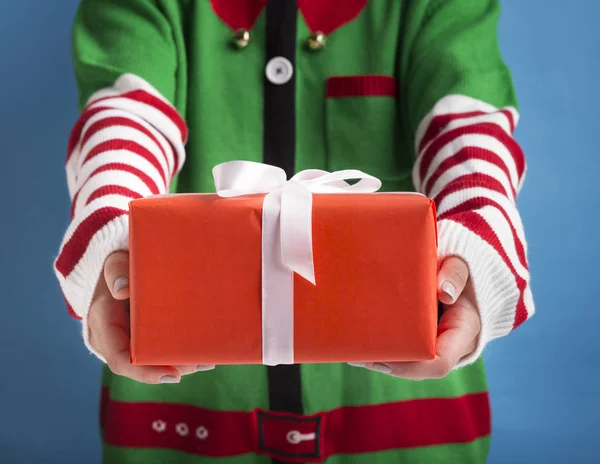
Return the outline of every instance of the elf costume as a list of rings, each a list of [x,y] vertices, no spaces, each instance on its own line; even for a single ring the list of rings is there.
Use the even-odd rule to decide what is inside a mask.
[[[82,0],[74,25],[74,56],[82,113],[72,133],[66,167],[73,215],[54,267],[72,315],[82,320],[84,338],[89,347],[86,316],[105,258],[113,251],[127,248],[129,200],[169,192],[213,192],[212,167],[227,160],[244,159],[281,166],[290,175],[301,169],[360,169],[383,180],[385,191],[418,190],[435,200],[438,210],[440,259],[454,254],[468,263],[483,327],[477,348],[445,379],[411,382],[343,364],[288,366],[219,366],[213,371],[184,376],[178,385],[145,385],[104,371],[101,413],[105,463],[264,463],[285,461],[343,463],[480,463],[486,460],[490,441],[490,412],[481,352],[490,340],[506,335],[533,314],[524,232],[515,201],[525,173],[524,155],[512,136],[518,117],[511,76],[499,52],[497,40],[498,0],[483,0]]]

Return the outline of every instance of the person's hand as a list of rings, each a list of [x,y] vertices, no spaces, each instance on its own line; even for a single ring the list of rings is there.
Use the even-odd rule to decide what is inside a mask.
[[[130,360],[129,311],[128,307],[129,291],[129,253],[120,251],[110,255],[105,262],[103,274],[100,278],[93,298],[88,317],[89,335],[89,343],[106,361],[112,372],[118,375],[125,376],[140,382],[152,384],[165,383],[178,383],[183,375],[214,368],[214,366],[145,366],[131,365]]]
[[[349,363],[352,365],[366,368],[394,376],[413,380],[434,379],[439,379],[447,376],[460,360],[471,353],[476,349],[481,326],[481,322],[472,287],[469,277],[468,267],[462,260],[456,257],[449,257],[443,262],[438,275],[438,298],[444,305],[444,310],[438,326],[438,331],[436,343],[436,356],[434,360],[413,362]]]

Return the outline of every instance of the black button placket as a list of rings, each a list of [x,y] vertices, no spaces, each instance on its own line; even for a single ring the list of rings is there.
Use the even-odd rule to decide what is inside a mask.
[[[295,111],[295,72],[290,79],[282,84],[274,83],[264,75],[264,115],[263,162],[283,168],[289,177],[295,173]],[[295,0],[269,0],[266,9],[266,64],[275,57],[282,57],[290,61],[293,70],[295,64],[298,8]],[[298,414],[303,414],[300,366],[296,365],[267,367],[270,411],[283,411]],[[273,463],[280,463],[278,459],[273,459]]]

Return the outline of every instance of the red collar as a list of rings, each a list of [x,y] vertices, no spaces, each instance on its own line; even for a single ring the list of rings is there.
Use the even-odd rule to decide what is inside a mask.
[[[365,6],[368,0],[297,0],[298,8],[302,14],[311,32],[321,32],[327,36],[338,28],[356,18]],[[222,21],[235,31],[241,29],[251,30],[255,22],[266,5],[267,0],[211,0],[212,8]]]

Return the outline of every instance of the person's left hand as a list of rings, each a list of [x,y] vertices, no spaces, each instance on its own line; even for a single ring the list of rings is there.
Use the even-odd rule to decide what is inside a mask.
[[[460,259],[456,257],[449,257],[443,262],[438,275],[438,298],[444,305],[444,310],[438,326],[436,345],[436,358],[428,361],[403,362],[349,363],[354,366],[362,367],[394,376],[414,380],[445,378],[461,359],[470,354],[476,349],[481,326],[481,322],[470,279],[467,265]]]

